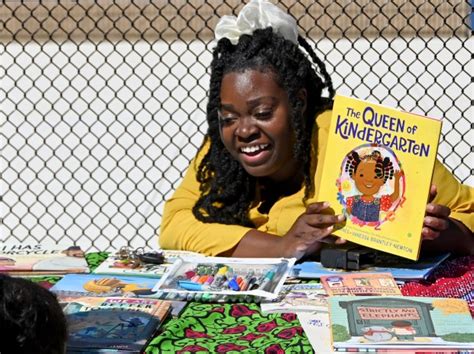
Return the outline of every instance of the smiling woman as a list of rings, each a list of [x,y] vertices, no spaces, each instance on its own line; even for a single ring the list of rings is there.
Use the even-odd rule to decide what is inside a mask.
[[[328,202],[312,200],[315,190],[324,187],[317,184],[320,173],[318,166],[326,148],[334,89],[324,64],[316,55],[307,41],[298,35],[296,23],[294,19],[266,0],[251,0],[241,11],[238,17],[224,16],[216,26],[217,45],[213,53],[207,111],[208,131],[200,151],[188,169],[181,185],[166,203],[161,227],[160,244],[162,248],[191,250],[211,255],[258,257],[294,257],[299,258],[317,253],[324,243],[344,242],[330,235],[335,225],[344,221],[344,216],[331,214]],[[474,240],[472,236],[474,201],[473,189],[459,184],[439,162],[435,169],[433,179],[439,194],[433,189],[424,224],[423,235],[433,248],[474,253]],[[363,167],[374,174],[373,162],[364,160],[358,169],[354,168],[355,177]],[[375,182],[366,183],[367,188],[376,188],[384,180],[377,177]],[[370,199],[372,191],[364,192],[364,199]]]

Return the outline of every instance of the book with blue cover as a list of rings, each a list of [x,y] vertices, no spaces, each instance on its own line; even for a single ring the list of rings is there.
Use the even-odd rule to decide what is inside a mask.
[[[290,277],[311,279],[329,275],[355,273],[391,273],[395,279],[403,281],[421,279],[426,279],[436,267],[449,257],[449,253],[429,257],[422,257],[417,261],[413,261],[402,259],[398,257],[386,254],[377,258],[374,265],[361,270],[353,271],[348,271],[340,269],[330,268],[324,268],[320,262],[313,261],[309,261],[294,265],[290,273]]]
[[[50,290],[58,294],[68,294],[98,296],[116,296],[139,297],[156,297],[157,292],[152,289],[158,281],[152,278],[132,276],[128,276],[92,274],[67,274],[54,285]]]
[[[170,302],[154,299],[115,297],[74,297],[60,296],[59,301],[62,306],[67,320],[69,336],[67,346],[69,352],[92,352],[117,351],[137,352],[143,350],[150,339],[170,313]]]

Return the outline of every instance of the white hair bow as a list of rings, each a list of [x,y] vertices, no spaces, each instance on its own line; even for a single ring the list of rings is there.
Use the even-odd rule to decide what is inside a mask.
[[[273,31],[281,35],[286,39],[291,41],[296,44],[298,36],[297,25],[295,19],[291,16],[283,11],[278,7],[266,0],[251,0],[248,4],[244,6],[237,17],[233,16],[223,16],[216,25],[215,32],[215,37],[217,41],[222,38],[228,38],[233,45],[237,44],[239,37],[243,34],[251,34],[257,29],[263,29],[268,27],[272,27]]]

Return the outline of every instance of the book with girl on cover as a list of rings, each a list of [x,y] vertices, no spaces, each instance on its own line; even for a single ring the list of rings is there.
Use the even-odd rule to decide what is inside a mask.
[[[441,121],[412,113],[354,98],[336,95],[334,103],[326,150],[323,155],[316,183],[317,200],[328,201],[335,214],[344,214],[347,220],[336,227],[333,233],[342,238],[369,247],[414,260],[418,259],[421,242],[421,234],[441,130]]]

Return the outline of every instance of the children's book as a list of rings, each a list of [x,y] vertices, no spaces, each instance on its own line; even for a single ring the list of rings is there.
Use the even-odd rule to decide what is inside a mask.
[[[345,214],[346,221],[336,227],[333,234],[350,241],[369,247],[414,260],[418,259],[421,241],[421,234],[441,130],[441,121],[362,100],[344,96],[336,95],[325,154],[320,165],[316,185],[317,201],[328,201],[335,214]]]
[[[278,298],[272,301],[263,301],[260,305],[262,313],[266,314],[271,313],[285,313],[316,312],[328,312],[328,305],[327,300],[328,294],[321,283],[308,283],[306,284],[293,284],[289,285],[285,284],[282,289]]]
[[[299,321],[306,335],[316,354],[326,354],[333,353],[333,348],[331,338],[331,329],[329,316],[329,312],[315,311],[310,312],[298,312],[297,315]]]
[[[461,299],[446,298],[389,296],[335,296],[329,297],[331,328],[334,348],[383,348],[387,349],[410,348],[443,348],[474,349],[474,321],[471,316],[467,302]]]
[[[116,296],[139,297],[157,297],[157,292],[152,289],[158,281],[152,278],[131,276],[117,276],[93,274],[67,274],[54,285],[50,290],[60,295],[72,294],[76,296],[81,294],[85,296]]]
[[[89,268],[87,262],[84,256],[84,252],[78,246],[50,247],[45,247],[40,244],[30,245],[16,244],[10,245],[4,244],[0,244],[0,272],[18,275],[33,275],[77,273],[89,273]]]
[[[195,295],[216,297],[220,295],[231,296],[252,296],[271,299],[277,298],[285,280],[296,259],[276,258],[238,258],[216,257],[179,257],[174,263],[170,269],[157,283],[153,290],[159,292],[178,294],[176,299],[181,299],[180,295],[196,300]]]
[[[110,350],[139,351],[143,349],[156,331],[167,317],[170,312],[170,303],[162,300],[118,297],[60,297],[59,301],[67,318],[69,336],[67,346],[69,351],[75,350],[92,352],[96,350]]]
[[[353,273],[351,274],[347,274],[324,276],[321,277],[321,282],[323,285],[329,296],[342,295],[353,295],[357,296],[366,295],[402,295],[400,290],[393,277],[390,273]]]
[[[290,273],[290,277],[308,279],[319,278],[326,275],[372,273],[391,273],[396,280],[404,281],[422,279],[427,279],[434,269],[450,256],[449,252],[441,255],[421,257],[417,262],[387,254],[376,258],[373,265],[363,269],[355,271],[348,271],[340,269],[323,267],[320,262],[312,261],[308,261],[294,265]]]
[[[201,254],[192,252],[184,251],[164,250],[160,252],[164,255],[164,262],[161,264],[156,264],[141,262],[138,264],[122,258],[116,254],[110,254],[107,259],[102,262],[94,271],[93,273],[98,274],[130,275],[151,277],[158,278],[162,276],[171,266],[177,257],[183,256],[190,257],[202,257]]]

